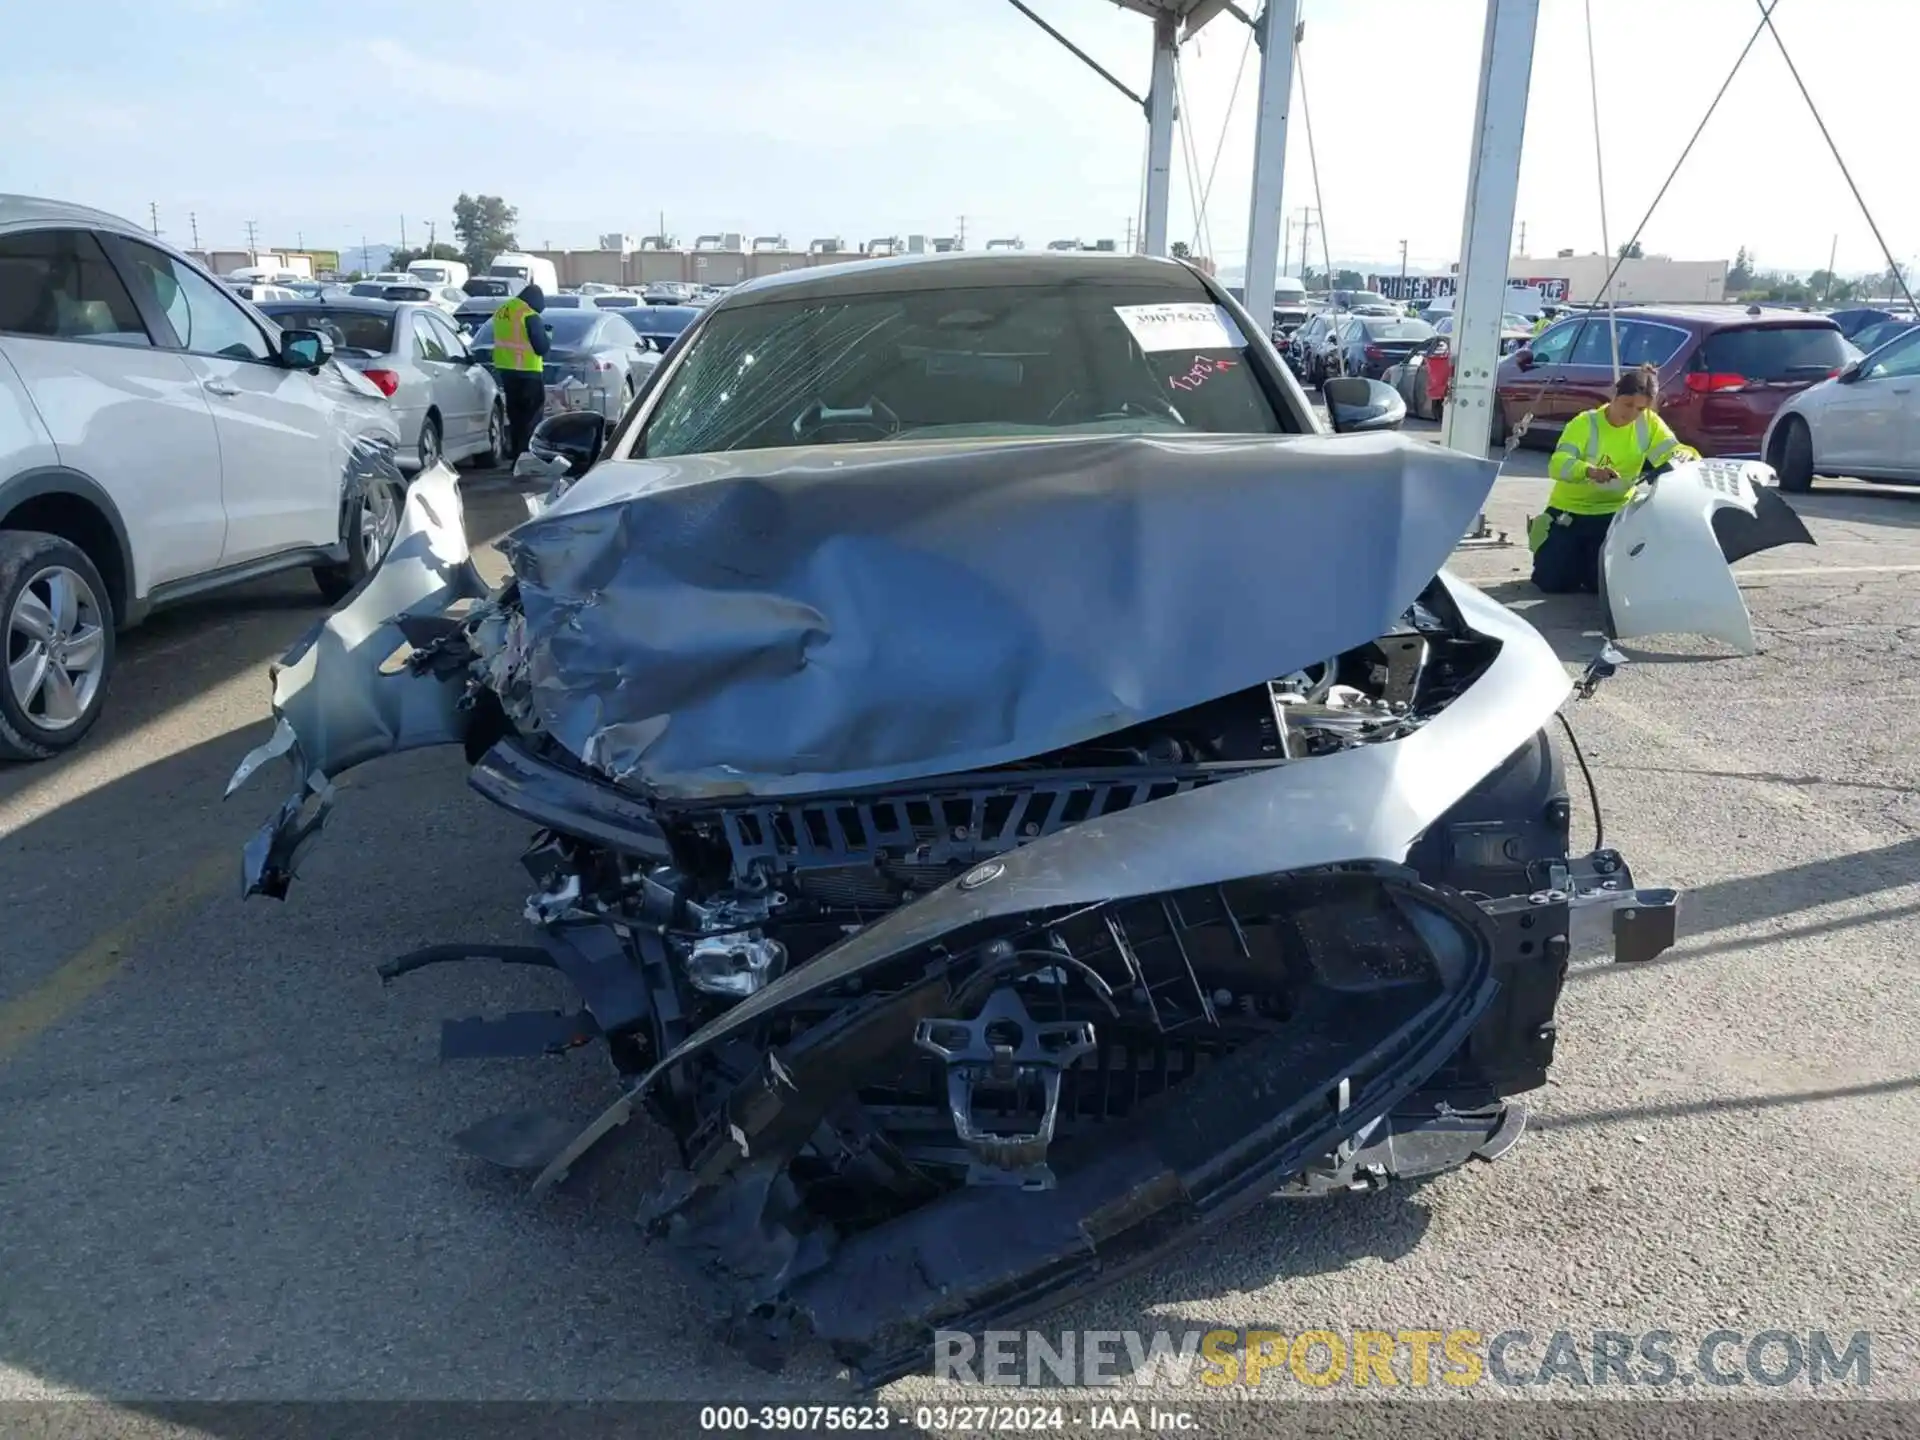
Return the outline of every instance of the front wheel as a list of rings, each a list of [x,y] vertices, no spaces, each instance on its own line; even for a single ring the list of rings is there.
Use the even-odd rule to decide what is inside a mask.
[[[1804,421],[1794,417],[1783,422],[1784,432],[1779,450],[1780,460],[1777,470],[1781,490],[1803,494],[1811,490],[1814,464],[1810,433]]]
[[[405,500],[405,485],[396,475],[368,474],[362,478],[357,496],[349,503],[343,540],[349,557],[345,563],[313,567],[312,574],[323,598],[329,605],[338,604],[379,567],[397,532]]]
[[[103,581],[87,554],[63,538],[39,531],[0,532],[0,616],[5,616],[6,674],[0,685],[0,760],[47,759],[78,744],[96,721],[104,705],[115,658],[114,620]]]

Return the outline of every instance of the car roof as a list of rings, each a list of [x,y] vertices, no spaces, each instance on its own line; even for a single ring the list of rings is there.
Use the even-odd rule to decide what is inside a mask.
[[[995,251],[981,252],[912,254],[852,261],[775,273],[734,285],[716,305],[730,310],[753,304],[797,299],[816,294],[847,295],[999,285],[1031,285],[1051,283],[1080,276],[1146,284],[1167,282],[1182,276],[1198,279],[1198,272],[1178,260],[1120,252]]]
[[[1776,327],[1799,327],[1838,328],[1829,316],[1797,311],[1762,308],[1755,314],[1746,305],[1700,305],[1622,306],[1617,311],[1619,318],[1658,321],[1704,331],[1727,328]],[[1605,318],[1607,311],[1603,309],[1593,309],[1567,317]]]
[[[265,301],[259,308],[270,315],[275,307],[305,311],[320,310],[335,311],[345,313],[394,314],[402,310],[413,310],[433,308],[421,302],[398,302],[370,297],[343,297],[339,298],[305,298],[294,301]]]
[[[154,238],[148,231],[118,216],[89,207],[38,197],[0,192],[0,231],[57,224],[111,230],[154,243]],[[172,249],[159,241],[162,248]]]

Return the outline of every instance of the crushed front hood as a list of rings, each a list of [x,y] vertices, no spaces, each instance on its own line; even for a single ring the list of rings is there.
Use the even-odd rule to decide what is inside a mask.
[[[525,681],[536,721],[577,757],[623,783],[666,798],[799,794],[1009,764],[1244,689],[1362,643],[1386,629],[1440,568],[1486,498],[1496,467],[1424,443],[1381,437],[1095,437],[955,445],[902,443],[788,449],[600,464],[554,506],[503,540],[525,610]]]

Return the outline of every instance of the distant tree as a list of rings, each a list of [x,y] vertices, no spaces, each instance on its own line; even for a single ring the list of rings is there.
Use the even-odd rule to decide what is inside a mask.
[[[1336,272],[1334,284],[1335,288],[1346,289],[1360,289],[1365,287],[1365,277],[1355,270],[1342,268]]]
[[[515,230],[518,217],[517,210],[498,196],[470,195],[462,192],[453,205],[454,232],[460,243],[459,257],[476,270],[482,269],[497,253],[515,250],[518,246]]]
[[[364,279],[364,272],[360,270],[356,269],[345,274],[342,278],[345,283],[357,283]]]
[[[1185,260],[1192,258],[1189,243],[1182,241],[1174,241],[1170,248],[1171,257],[1178,259]]]
[[[1726,278],[1726,286],[1729,291],[1739,292],[1751,288],[1755,282],[1751,257],[1749,252],[1743,245],[1739,249]]]
[[[1643,258],[1643,249],[1638,240],[1624,243],[1617,247],[1617,259],[1636,259]]]
[[[1853,282],[1845,280],[1828,270],[1823,269],[1813,272],[1807,279],[1806,284],[1817,300],[1824,302],[1837,300],[1842,301],[1851,298],[1854,290]]]

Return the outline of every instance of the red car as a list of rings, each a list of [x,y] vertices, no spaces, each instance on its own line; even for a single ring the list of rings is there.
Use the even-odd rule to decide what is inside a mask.
[[[1660,372],[1659,412],[1681,441],[1707,456],[1759,457],[1768,423],[1787,397],[1837,372],[1857,356],[1832,319],[1803,312],[1705,304],[1701,305],[1621,308],[1616,312],[1622,368],[1652,362]],[[1572,416],[1607,402],[1613,387],[1612,346],[1607,311],[1595,310],[1563,319],[1501,362],[1498,373],[1496,441],[1502,440],[1529,412],[1533,418],[1522,443],[1550,448]]]

